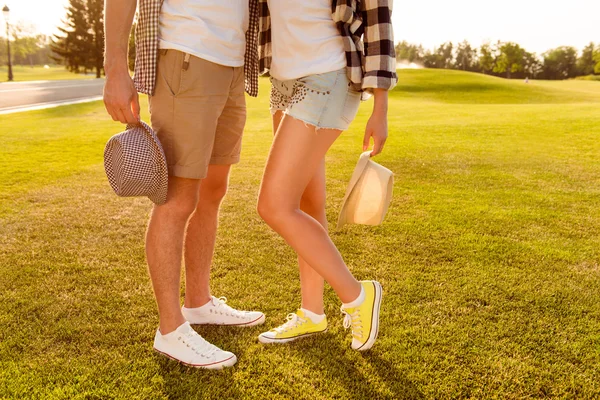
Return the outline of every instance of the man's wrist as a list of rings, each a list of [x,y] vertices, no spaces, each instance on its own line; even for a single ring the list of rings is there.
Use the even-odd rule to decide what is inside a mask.
[[[129,70],[127,58],[127,55],[121,52],[120,54],[110,55],[108,52],[105,57],[104,68],[106,75],[112,74],[125,73],[129,74]]]

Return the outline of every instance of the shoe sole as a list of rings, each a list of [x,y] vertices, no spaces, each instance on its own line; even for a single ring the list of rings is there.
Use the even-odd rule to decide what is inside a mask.
[[[250,327],[260,325],[264,323],[266,319],[265,315],[263,314],[262,316],[254,320],[249,322],[236,324],[214,323],[196,323],[188,321],[191,325],[202,325],[223,326],[227,326],[246,327]]]
[[[237,363],[237,358],[235,355],[225,360],[209,364],[192,364],[184,362],[174,357],[155,348],[153,348],[156,352],[162,355],[183,365],[189,367],[204,369],[215,370],[221,370],[227,367],[231,367]]]
[[[376,340],[378,335],[380,310],[382,301],[382,296],[383,292],[381,284],[378,282],[373,282],[375,290],[375,301],[373,307],[373,311],[371,325],[371,329],[370,333],[369,338],[362,346],[356,349],[358,351],[365,351],[370,349],[374,344]]]
[[[301,335],[291,338],[285,338],[281,339],[264,337],[265,336],[259,335],[258,338],[259,342],[265,344],[283,344],[291,342],[296,340],[305,338],[323,333],[327,332],[327,327],[325,330]]]

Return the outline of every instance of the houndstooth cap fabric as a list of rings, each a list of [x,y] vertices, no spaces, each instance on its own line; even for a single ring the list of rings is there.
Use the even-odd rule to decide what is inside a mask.
[[[109,183],[116,194],[123,197],[146,196],[157,205],[165,203],[167,198],[168,172],[165,155],[159,140],[153,130],[141,120],[139,125],[128,125],[125,131],[118,134],[109,139],[104,150],[104,162],[105,170]]]

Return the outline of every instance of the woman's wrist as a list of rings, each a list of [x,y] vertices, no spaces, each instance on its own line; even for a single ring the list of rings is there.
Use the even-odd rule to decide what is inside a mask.
[[[373,91],[374,95],[374,99],[373,114],[381,116],[387,116],[388,106],[388,90],[384,89],[374,89]]]

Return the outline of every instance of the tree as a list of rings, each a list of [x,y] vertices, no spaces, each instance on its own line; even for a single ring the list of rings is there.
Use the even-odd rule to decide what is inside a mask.
[[[103,70],[103,52],[104,42],[103,19],[103,0],[69,0],[65,27],[59,29],[63,35],[56,35],[51,46],[52,50],[57,56],[54,60],[64,63],[68,70],[77,73],[95,70],[97,79],[101,77]]]
[[[524,66],[523,70],[525,73],[526,77],[530,77],[534,79],[543,72],[543,63],[539,59],[535,53],[524,52]]]
[[[564,46],[549,51],[544,54],[544,76],[548,79],[566,79],[577,76],[577,53],[576,48]]]
[[[456,69],[460,69],[464,71],[471,71],[475,70],[477,59],[477,50],[471,47],[471,45],[465,40],[457,46],[455,57],[455,63],[454,65]]]
[[[525,51],[518,44],[510,42],[499,43],[498,49],[499,55],[494,68],[493,71],[501,74],[506,73],[506,77],[510,79],[513,73],[523,71],[524,67],[523,63],[524,61]]]
[[[442,45],[438,48],[436,52],[438,68],[450,68],[453,63],[453,45],[450,41]]]
[[[31,56],[38,50],[38,45],[40,38],[34,34],[34,28],[31,26],[27,26],[19,23],[18,25],[14,26],[11,33],[13,37],[12,43],[13,57],[13,62],[16,64],[28,64],[33,65],[33,60]]]
[[[584,48],[581,55],[577,61],[577,69],[579,74],[584,75],[590,75],[594,73],[596,64],[597,64],[596,60],[594,59],[596,51],[596,47],[594,43],[590,43],[589,45]]]
[[[430,68],[449,68],[452,66],[453,56],[453,45],[450,41],[442,45],[436,49],[434,53],[427,51],[424,57],[424,66]]]
[[[600,49],[599,49],[595,52],[594,56],[594,60],[596,63],[594,71],[595,74],[600,74]]]
[[[490,73],[493,71],[495,64],[495,59],[494,52],[491,47],[491,46],[488,42],[480,47],[479,54],[479,67],[484,74]]]
[[[396,52],[396,56],[399,61],[416,62],[422,62],[425,54],[423,47],[420,44],[419,46],[411,44],[405,41],[402,41],[397,44],[395,48]]]

